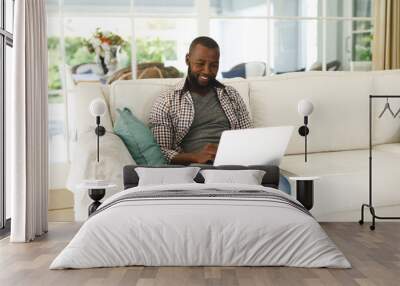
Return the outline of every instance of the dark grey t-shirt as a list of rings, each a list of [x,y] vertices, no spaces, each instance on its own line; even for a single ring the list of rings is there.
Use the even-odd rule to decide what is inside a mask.
[[[207,94],[203,95],[193,92],[191,92],[194,108],[194,118],[191,126],[188,132],[182,141],[182,145],[184,152],[191,152],[198,151],[208,143],[213,143],[218,144],[223,130],[230,130],[230,123],[222,108],[216,93],[214,89],[211,89]]]

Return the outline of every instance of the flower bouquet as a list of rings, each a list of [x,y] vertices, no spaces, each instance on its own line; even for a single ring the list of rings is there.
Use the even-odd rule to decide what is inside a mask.
[[[88,48],[89,52],[96,54],[96,59],[98,63],[101,67],[104,74],[112,74],[116,70],[118,62],[117,59],[117,54],[121,49],[121,47],[127,43],[121,36],[109,31],[102,31],[98,27],[93,34],[88,40],[84,39],[84,45]]]

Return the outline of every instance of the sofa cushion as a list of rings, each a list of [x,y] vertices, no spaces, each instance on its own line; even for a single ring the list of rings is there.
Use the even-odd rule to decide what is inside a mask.
[[[250,103],[254,121],[256,127],[290,125],[299,126],[303,124],[303,118],[297,111],[297,103],[302,99],[310,99],[314,105],[314,111],[309,118],[309,126],[310,130],[308,146],[310,152],[314,152],[368,148],[368,95],[372,89],[372,73],[349,73],[333,72],[327,73],[309,72],[303,73],[286,74],[261,80],[250,80]],[[287,154],[298,154],[304,152],[304,139],[295,132],[287,149]]]

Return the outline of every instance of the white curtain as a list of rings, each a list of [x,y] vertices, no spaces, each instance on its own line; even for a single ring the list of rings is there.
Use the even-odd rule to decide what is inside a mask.
[[[17,0],[15,4],[13,60],[14,64],[12,88],[13,92],[9,102],[6,121],[8,130],[7,134],[10,144],[6,146],[8,154],[9,180],[9,185],[11,189],[11,233],[10,242],[25,242],[30,241],[46,232],[48,228],[47,216],[48,204],[48,131],[47,82],[47,36],[45,0]]]

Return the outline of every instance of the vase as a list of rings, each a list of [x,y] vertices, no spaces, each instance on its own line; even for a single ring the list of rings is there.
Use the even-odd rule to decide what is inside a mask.
[[[106,48],[105,51],[105,55],[104,59],[107,70],[108,70],[107,75],[110,75],[114,73],[117,69],[118,64],[117,55],[119,51],[120,47],[121,46],[108,46],[107,50]]]
[[[104,57],[100,55],[96,55],[96,63],[99,67],[99,71],[101,71],[97,74],[102,75],[106,75],[108,73],[108,69],[106,64],[105,61],[105,57]]]

